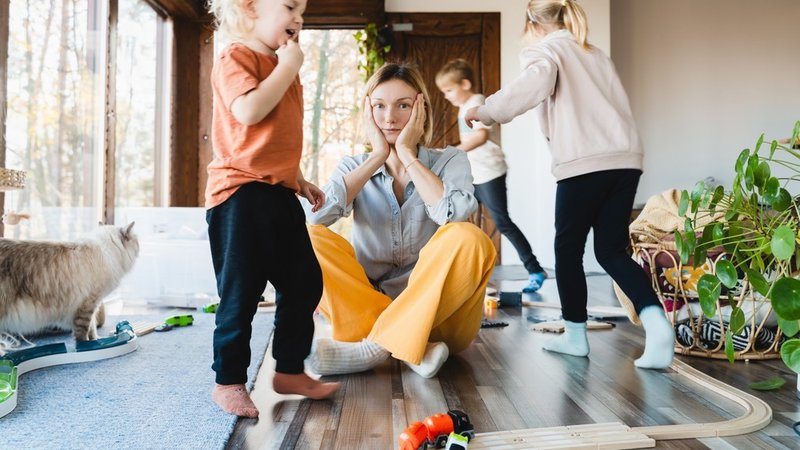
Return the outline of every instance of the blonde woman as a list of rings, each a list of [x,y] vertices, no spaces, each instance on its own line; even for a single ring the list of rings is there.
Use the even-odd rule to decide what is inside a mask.
[[[565,334],[545,344],[545,350],[577,356],[588,356],[589,350],[586,328],[587,287],[582,263],[586,239],[590,229],[594,231],[595,254],[599,263],[633,301],[646,333],[645,351],[635,362],[636,367],[657,369],[670,366],[673,356],[674,332],[645,274],[627,254],[629,217],[642,169],[643,150],[625,91],[608,56],[587,42],[588,27],[585,12],[574,0],[531,0],[526,10],[526,34],[532,42],[521,51],[522,72],[518,78],[485,100],[485,105],[470,109],[464,118],[469,126],[476,120],[488,125],[507,122],[529,110],[537,107],[542,131],[548,140],[552,158],[552,172],[557,180],[555,223],[556,280],[566,327]]]
[[[309,203],[304,202],[309,228],[312,244],[322,268],[324,286],[320,309],[331,322],[334,339],[319,339],[307,362],[311,370],[324,375],[351,373],[370,369],[392,355],[424,377],[433,377],[451,353],[465,349],[479,332],[485,290],[496,256],[493,245],[481,230],[465,221],[477,208],[468,161],[464,153],[452,146],[438,151],[427,148],[432,130],[429,96],[418,71],[413,65],[387,64],[378,70],[367,83],[363,120],[372,149],[371,153],[344,158],[324,188],[326,203],[314,213]],[[352,244],[326,227],[351,213],[354,218]]]

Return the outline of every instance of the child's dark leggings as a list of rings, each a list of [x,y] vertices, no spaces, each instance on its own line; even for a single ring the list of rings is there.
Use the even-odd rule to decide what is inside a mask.
[[[629,219],[641,171],[633,169],[622,169],[595,172],[559,181],[557,185],[555,220],[556,234],[555,238],[556,278],[564,319],[573,322],[585,322],[587,318],[587,288],[583,264],[583,258],[587,236],[591,228],[594,232],[594,249],[597,260],[603,268],[617,283],[633,303],[638,314],[646,306],[661,305],[644,271],[631,259],[626,250],[629,243]]]
[[[517,252],[520,259],[528,273],[534,273],[543,271],[528,241],[522,232],[509,216],[507,204],[506,174],[484,183],[474,185],[476,199],[488,209],[498,231],[509,240]]]
[[[225,202],[207,211],[210,244],[220,301],[216,314],[216,327],[213,341],[214,361],[212,366],[218,384],[243,384],[247,379],[246,372],[250,362],[251,323],[268,280],[276,289],[275,330],[273,340],[273,356],[276,361],[276,372],[292,374],[304,373],[304,360],[309,354],[314,332],[313,313],[321,298],[322,288],[321,270],[310,242],[305,222],[305,215],[294,191],[281,186],[254,182],[242,186]]]

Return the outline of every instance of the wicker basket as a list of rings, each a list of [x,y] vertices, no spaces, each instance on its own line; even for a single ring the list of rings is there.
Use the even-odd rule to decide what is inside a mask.
[[[15,189],[20,189],[24,188],[25,180],[25,172],[23,171],[13,170],[4,168],[0,168],[0,191],[5,191]]]
[[[716,273],[716,264],[727,257],[721,248],[709,251],[707,260],[702,267],[693,267],[691,259],[686,265],[681,264],[674,241],[656,239],[652,236],[639,236],[631,234],[633,257],[647,273],[666,313],[676,330],[676,341],[675,352],[679,354],[721,359],[726,359],[725,348],[725,336],[728,324],[725,320],[725,310],[730,311],[728,293],[736,305],[745,312],[746,322],[745,330],[734,338],[734,359],[739,360],[780,358],[779,350],[781,333],[775,322],[775,316],[768,301],[755,297],[751,286],[743,276],[736,288],[724,291],[717,303],[717,315],[712,318],[705,317],[700,307],[695,284],[704,273]],[[620,298],[621,303],[630,302],[623,294]],[[633,310],[632,304],[625,309]],[[630,317],[635,323],[638,318]]]

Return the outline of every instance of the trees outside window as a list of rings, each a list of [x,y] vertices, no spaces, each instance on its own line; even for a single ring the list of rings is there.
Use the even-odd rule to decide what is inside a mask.
[[[98,171],[102,168],[102,126],[104,66],[103,61],[103,12],[97,3],[81,0],[33,1],[11,0],[10,7],[6,139],[6,167],[27,171],[26,189],[7,193],[5,209],[31,213],[31,220],[5,229],[5,236],[19,238],[68,237],[97,223],[99,199]]]
[[[23,239],[71,239],[77,234],[94,228],[101,217],[105,192],[105,133],[115,133],[116,177],[114,202],[118,206],[159,206],[165,197],[166,171],[162,163],[168,142],[163,110],[169,106],[167,84],[168,23],[143,0],[107,1],[87,0],[11,0],[9,11],[9,41],[7,69],[6,167],[27,171],[26,189],[5,193],[5,209],[31,214],[30,220],[5,227],[4,236]],[[117,36],[115,75],[117,91],[106,95],[107,41],[110,27],[115,27]],[[105,130],[106,102],[114,105],[115,130]],[[118,5],[115,24],[109,24],[109,5]]]

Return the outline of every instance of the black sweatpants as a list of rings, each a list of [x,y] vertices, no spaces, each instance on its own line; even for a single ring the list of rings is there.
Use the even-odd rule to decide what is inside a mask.
[[[250,362],[250,342],[253,318],[262,294],[269,280],[276,289],[275,330],[273,340],[273,356],[276,361],[276,372],[296,374],[304,372],[304,360],[309,354],[314,332],[313,313],[320,300],[322,291],[322,274],[308,235],[304,213],[295,192],[283,186],[254,182],[242,186],[225,202],[207,211],[210,244],[220,302],[217,312],[213,343],[214,361],[212,366],[218,384],[241,384],[247,380],[246,372]]]
[[[629,241],[629,219],[641,172],[635,169],[618,169],[591,173],[559,181],[557,185],[555,220],[556,233],[555,238],[556,278],[564,319],[573,322],[585,322],[587,318],[587,288],[583,264],[586,239],[591,228],[594,232],[594,245],[595,255],[599,263],[632,301],[638,314],[646,306],[661,305],[645,273],[631,258],[626,251]]]
[[[506,174],[484,183],[473,185],[475,197],[488,209],[498,231],[508,239],[516,250],[521,261],[529,274],[543,271],[528,241],[522,232],[509,216],[507,204]]]

